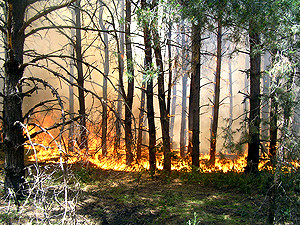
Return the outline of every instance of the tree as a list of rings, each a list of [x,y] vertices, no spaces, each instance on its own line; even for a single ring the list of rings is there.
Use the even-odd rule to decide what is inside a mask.
[[[152,64],[152,54],[151,39],[149,26],[150,24],[150,19],[146,16],[151,9],[149,5],[146,0],[141,0],[141,4],[142,14],[138,17],[141,21],[143,29],[143,35],[145,48],[144,53],[145,51],[145,67],[144,72],[146,75],[147,88],[146,92],[147,102],[147,113],[148,123],[149,131],[148,129],[149,137],[149,157],[150,171],[152,175],[155,172],[156,166],[156,132],[154,116],[155,116],[154,112],[153,97],[153,84],[154,72]]]
[[[180,138],[180,155],[182,158],[185,157],[186,153],[186,128],[187,122],[186,124],[187,104],[187,100],[186,102],[187,96],[187,81],[188,77],[187,70],[188,56],[186,46],[186,41],[185,26],[183,22],[182,25],[182,30],[183,28],[182,35],[182,63],[181,61],[183,77],[182,78],[182,97],[181,108],[182,106],[181,113],[181,119]]]
[[[158,31],[158,25],[157,16],[158,4],[157,0],[154,0],[153,3],[155,10],[154,20],[152,30],[153,42],[153,46],[156,62],[157,67],[159,72],[158,77],[158,96],[160,112],[160,117],[162,133],[163,145],[164,162],[163,165],[164,170],[170,171],[171,169],[171,148],[170,144],[169,125],[169,115],[167,110],[167,106],[165,96],[165,91],[164,82],[165,84],[164,76],[164,72],[163,61],[161,52],[161,48],[160,39]]]
[[[107,77],[109,74],[109,51],[108,44],[109,46],[108,36],[107,32],[103,32],[104,55],[104,68],[103,87],[102,86],[103,94],[102,114],[102,134],[101,138],[102,142],[101,144],[102,148],[102,155],[105,156],[107,155],[107,126],[108,122],[107,103]],[[99,11],[99,21],[100,27],[103,31],[107,30],[103,22],[103,12],[104,8],[102,5]]]
[[[125,27],[125,38],[126,52],[127,64],[128,86],[128,91],[126,96],[124,92],[123,94],[125,99],[125,134],[126,156],[126,164],[129,165],[133,162],[133,158],[132,147],[133,143],[132,126],[132,106],[133,102],[134,86],[134,65],[132,53],[130,26],[131,24],[131,4],[130,0],[126,0],[126,6]]]
[[[76,29],[75,42],[75,55],[76,59],[77,77],[78,91],[79,111],[80,121],[80,125],[79,148],[82,150],[88,151],[88,137],[86,125],[86,113],[85,102],[84,83],[85,77],[84,79],[83,64],[82,48],[81,39],[81,21],[80,4],[81,0],[77,0],[75,6],[75,20],[76,18],[75,25]]]
[[[141,158],[142,147],[143,137],[143,133],[145,125],[144,123],[145,121],[144,115],[145,113],[145,98],[146,88],[146,84],[145,80],[146,80],[145,74],[143,74],[141,90],[140,107],[139,115],[138,120],[139,118],[138,125],[138,129],[137,146],[137,159],[140,160]]]
[[[74,82],[74,67],[75,63],[74,58],[74,47],[73,45],[75,36],[75,32],[72,28],[71,33],[71,40],[70,53],[71,57],[70,62],[70,74],[69,78],[71,84],[72,83]],[[74,87],[71,85],[69,85],[69,108],[70,120],[74,120]],[[74,136],[75,135],[74,130],[74,123],[72,123],[70,124],[69,133],[69,144],[68,142],[69,151],[74,151],[74,147],[75,143]],[[74,10],[71,10],[72,18],[73,21],[75,21],[75,14]]]
[[[118,67],[119,72],[118,95],[117,103],[116,124],[116,132],[115,136],[114,149],[116,153],[117,153],[120,148],[121,133],[121,129],[122,123],[121,125],[122,115],[122,102],[123,104],[122,95],[122,90],[121,86],[122,82],[121,82],[120,78],[123,78],[124,70],[124,58],[125,54],[124,52],[125,46],[124,48],[125,38],[125,28],[124,24],[125,18],[124,12],[125,12],[124,8],[125,8],[124,0],[119,0],[120,8],[120,19],[120,23],[119,30],[120,28],[119,41],[119,53],[118,62],[119,66]]]
[[[260,44],[260,40],[259,33],[255,31],[253,25],[253,21],[249,21],[249,32],[250,54],[250,103],[249,128],[250,141],[248,144],[248,149],[247,166],[245,170],[247,172],[253,171],[254,172],[258,170],[259,159],[260,139],[260,79],[260,73],[261,55],[255,51],[256,47]]]
[[[270,54],[267,53],[267,51],[264,55],[264,59],[263,61],[264,65],[263,82],[262,80],[263,86],[263,92],[262,111],[262,123],[261,134],[263,141],[263,147],[264,149],[267,145],[266,139],[267,140],[269,136],[269,127],[268,125],[270,124],[269,119],[269,114],[270,110],[269,103],[269,98],[270,92],[269,94],[270,84],[270,79],[269,74],[267,71],[270,63],[269,60]]]
[[[216,148],[217,135],[218,123],[219,112],[220,96],[220,91],[221,71],[222,50],[222,15],[219,15],[219,17],[217,23],[217,57],[217,63],[216,70],[215,85],[213,113],[213,117],[211,130],[210,151],[210,165],[215,166]]]
[[[201,69],[200,60],[201,38],[201,25],[198,20],[198,24],[192,23],[192,53],[191,76],[190,94],[189,105],[189,119],[192,125],[192,129],[189,127],[192,137],[191,143],[188,144],[191,148],[192,162],[192,166],[199,167],[199,163],[200,149],[199,145],[200,141],[199,139],[200,129],[200,67]]]
[[[170,140],[173,150],[175,146],[174,135],[174,129],[175,121],[176,105],[176,98],[177,100],[176,93],[177,89],[176,82],[173,86],[172,99],[171,103],[171,107],[170,118],[171,116],[170,123]],[[175,58],[175,63],[174,61],[175,67],[174,71],[175,75],[178,73],[177,68],[177,63]]]
[[[268,7],[267,2],[254,2],[246,0],[239,3],[233,1],[233,9],[238,9],[231,12],[237,12],[237,15],[233,15],[235,22],[236,20],[238,25],[237,27],[238,31],[241,28],[245,30],[248,36],[249,44],[250,70],[249,68],[250,87],[249,102],[250,102],[249,125],[248,155],[247,160],[247,165],[244,172],[257,172],[258,170],[259,159],[260,141],[260,116],[261,96],[260,92],[261,58],[260,50],[261,44],[261,35],[263,31],[267,26],[266,21],[264,15]],[[253,15],[250,18],[249,15]]]
[[[25,139],[23,135],[23,131],[20,125],[23,121],[22,108],[23,99],[25,95],[22,91],[22,81],[24,70],[26,66],[23,62],[24,50],[24,44],[27,37],[34,33],[29,31],[25,34],[25,31],[29,29],[31,24],[46,15],[54,11],[67,6],[71,4],[74,0],[63,2],[59,5],[51,6],[41,10],[36,14],[31,17],[29,17],[25,20],[26,11],[28,7],[36,2],[35,0],[31,1],[11,0],[4,4],[7,11],[7,21],[1,26],[0,31],[6,36],[7,44],[7,54],[8,56],[4,64],[4,91],[2,96],[4,100],[3,103],[3,143],[5,151],[5,188],[7,192],[14,193],[16,200],[19,200],[24,194],[25,187],[24,186],[25,179],[24,162],[24,145]]]

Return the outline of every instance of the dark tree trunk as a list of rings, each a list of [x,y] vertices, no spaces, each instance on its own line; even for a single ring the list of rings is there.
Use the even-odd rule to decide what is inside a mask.
[[[189,103],[190,111],[189,118],[190,126],[192,123],[192,130],[188,131],[192,134],[192,138],[189,142],[189,147],[191,148],[192,164],[195,167],[199,167],[200,143],[199,137],[200,131],[200,67],[201,69],[200,60],[201,36],[200,31],[201,33],[201,28],[200,24],[197,25],[193,24],[192,27],[192,69],[191,73],[190,100],[190,105]]]
[[[168,57],[168,70],[169,68],[168,86],[167,95],[168,93],[167,100],[167,113],[170,114],[171,104],[171,98],[172,80],[172,55],[171,40],[172,32],[171,34],[172,25],[170,22],[168,25],[167,43]]]
[[[151,174],[153,174],[156,168],[156,132],[154,115],[155,115],[154,111],[153,98],[153,81],[152,79],[148,81],[147,86],[147,112],[149,132],[149,158],[150,170]],[[148,56],[150,59],[149,63],[150,62],[151,63],[151,47],[150,48],[150,55]],[[148,64],[148,66],[147,68],[151,69],[151,64]]]
[[[210,165],[213,166],[215,165],[216,150],[217,132],[218,126],[219,108],[220,90],[221,70],[222,50],[222,27],[220,19],[218,22],[217,39],[217,64],[216,68],[215,89],[214,105],[213,112],[213,118],[211,130],[210,149]]]
[[[86,125],[86,119],[85,104],[84,83],[84,78],[83,65],[82,63],[83,59],[82,55],[81,36],[81,29],[80,29],[76,29],[76,38],[75,47],[76,59],[77,73],[78,95],[79,107],[80,125],[79,146],[80,149],[83,150],[88,151],[88,139]],[[76,0],[75,15],[76,18],[75,25],[78,28],[82,27],[81,26],[80,0]]]
[[[137,144],[137,159],[140,160],[141,158],[141,154],[142,150],[141,150],[143,142],[143,131],[145,126],[144,121],[145,121],[144,117],[145,107],[145,95],[146,89],[145,91],[146,85],[145,81],[144,83],[145,77],[143,77],[141,96],[140,108],[139,115],[139,122],[138,127],[139,127],[138,131]]]
[[[277,122],[278,120],[277,115],[278,117],[278,104],[277,100],[274,95],[273,93],[271,96],[270,119],[270,140],[269,155],[272,163],[273,161],[274,163],[276,156],[277,148],[278,130]]]
[[[127,69],[127,73],[129,74],[128,81],[128,88],[127,95],[125,99],[125,135],[126,157],[126,164],[129,165],[133,162],[133,155],[132,151],[133,139],[132,128],[131,130],[132,124],[132,107],[133,103],[134,85],[134,70],[132,52],[130,33],[131,19],[131,2],[130,0],[126,0],[126,6],[125,27],[125,43],[126,47]]]
[[[260,73],[261,55],[255,52],[255,48],[260,44],[260,39],[259,34],[253,31],[251,25],[249,29],[250,53],[250,106],[249,129],[249,135],[250,139],[248,145],[248,150],[247,165],[244,172],[258,172],[259,157],[260,137]]]
[[[69,85],[69,109],[70,119],[73,120],[74,118],[74,89],[72,85]],[[72,152],[73,150],[74,152],[74,123],[70,123],[69,131],[68,150]],[[72,58],[70,61],[70,74],[69,78],[71,84],[72,83],[74,82],[74,61]],[[70,53],[73,58],[74,58],[74,50],[73,46],[71,46]],[[75,34],[73,35],[72,33],[72,39],[75,35]],[[76,32],[71,32],[74,33]]]
[[[108,36],[107,32],[103,32],[104,50],[104,70],[103,85],[102,89],[103,91],[103,95],[102,114],[102,125],[101,123],[102,129],[101,143],[102,149],[102,155],[105,156],[107,155],[107,122],[108,118],[107,111],[107,77],[109,73],[109,53],[108,44],[109,46],[108,40]],[[103,23],[103,7],[101,7],[99,15],[99,23],[102,30],[107,30]]]
[[[120,148],[121,135],[122,117],[122,101],[123,103],[122,96],[122,87],[121,89],[122,82],[124,71],[124,49],[125,37],[124,33],[125,29],[124,27],[124,23],[121,21],[120,25],[120,31],[121,31],[119,35],[119,45],[120,47],[119,51],[120,51],[118,59],[119,68],[119,75],[118,94],[117,105],[116,124],[115,122],[116,127],[116,131],[114,143],[114,150],[117,155],[118,155],[118,151]],[[124,10],[125,6],[124,5],[124,0],[119,0],[120,8],[121,20],[123,20],[125,19]]]
[[[25,188],[23,185],[25,181],[24,160],[24,149],[23,144],[24,142],[23,131],[21,127],[17,122],[23,122],[22,113],[22,88],[17,85],[23,75],[23,70],[19,68],[23,63],[24,39],[24,32],[20,32],[20,30],[23,25],[26,6],[26,1],[18,0],[8,2],[8,9],[7,32],[6,34],[8,58],[4,64],[5,79],[4,80],[4,90],[3,113],[3,138],[5,157],[5,190],[9,192],[13,191],[17,201],[22,196]]]
[[[75,35],[75,29],[71,29],[70,54],[70,55],[72,58],[70,60],[70,74],[69,79],[70,83],[73,83],[74,81],[75,73],[74,68],[75,70],[75,60],[74,62],[75,54],[75,49],[73,43],[75,43],[75,39],[74,41]],[[75,138],[75,131],[74,122],[71,122],[69,128],[68,147],[68,151],[74,152]],[[73,85],[69,85],[69,110],[70,120],[73,120],[74,118],[74,89]],[[71,10],[72,18],[73,23],[75,23],[76,18],[75,17],[75,12],[72,8]]]
[[[154,115],[153,94],[153,78],[151,77],[147,79],[147,113],[149,132],[149,156],[150,172],[152,175],[155,171],[156,167],[156,133]],[[145,70],[151,70],[152,68],[152,54],[151,41],[149,25],[148,21],[146,21],[143,25],[144,40],[145,50]],[[147,0],[141,0],[141,6],[143,10],[148,10],[146,9],[150,7],[146,1]]]
[[[169,171],[171,171],[171,151],[170,146],[169,125],[169,115],[167,109],[166,101],[165,96],[165,86],[164,88],[165,82],[164,75],[163,62],[162,58],[160,40],[158,32],[158,26],[157,21],[153,22],[155,23],[152,30],[154,46],[153,45],[155,55],[156,63],[157,66],[159,71],[158,78],[158,96],[160,112],[160,117],[162,134],[163,144],[163,152],[164,156],[163,169]],[[154,5],[158,4],[154,0],[155,4]]]

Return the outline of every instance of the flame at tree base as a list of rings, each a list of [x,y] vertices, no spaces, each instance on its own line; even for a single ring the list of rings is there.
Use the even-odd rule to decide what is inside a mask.
[[[125,151],[119,150],[117,155],[113,149],[109,150],[107,155],[104,157],[100,151],[92,153],[96,151],[91,150],[87,153],[78,151],[71,152],[67,152],[54,148],[49,147],[37,150],[36,149],[36,154],[31,154],[28,158],[28,162],[36,162],[53,163],[58,163],[61,158],[64,163],[73,164],[80,162],[86,165],[106,170],[125,171],[133,171],[148,170],[150,166],[147,157],[145,156],[140,160],[135,160],[130,166],[126,164]],[[247,163],[246,154],[242,155],[230,154],[223,155],[221,154],[217,154],[215,166],[209,166],[209,154],[200,154],[200,165],[199,170],[202,172],[225,172],[231,171],[239,173],[244,172],[244,169]],[[181,171],[191,171],[191,159],[188,157],[183,159],[176,155],[172,160],[172,170]],[[163,158],[161,154],[157,154],[157,162],[156,166],[158,170],[163,170]],[[271,167],[266,164],[267,160],[262,160],[258,167],[261,169],[266,168],[271,169]]]
[[[106,157],[102,155],[101,148],[96,138],[93,142],[89,142],[89,147],[88,151],[82,150],[78,146],[74,145],[70,151],[68,146],[60,146],[54,141],[49,141],[46,135],[41,135],[35,139],[33,144],[29,144],[27,148],[27,159],[29,163],[40,162],[49,164],[62,162],[66,164],[74,164],[79,163],[104,170],[127,171],[136,171],[147,170],[150,168],[147,153],[149,149],[143,149],[143,155],[141,160],[135,160],[130,166],[126,165],[125,153],[125,149],[118,149],[116,150],[112,147],[108,148]],[[238,173],[243,173],[247,163],[247,155],[243,154],[239,155],[235,154],[217,154],[216,157],[215,166],[209,166],[209,160],[210,156],[207,154],[200,154],[200,162],[199,171],[204,173],[217,172],[221,172],[225,173],[230,171]],[[192,170],[191,163],[191,158],[187,157],[183,159],[179,156],[179,149],[172,149],[173,156],[171,170],[184,171],[188,172]],[[269,159],[266,157],[262,157],[259,166],[259,170],[267,169],[271,171],[274,169],[271,164]],[[156,167],[159,171],[163,169],[163,158],[162,153],[157,153],[157,160]],[[290,164],[295,168],[299,168],[300,166],[299,162],[291,162]],[[287,171],[291,171],[289,167]]]

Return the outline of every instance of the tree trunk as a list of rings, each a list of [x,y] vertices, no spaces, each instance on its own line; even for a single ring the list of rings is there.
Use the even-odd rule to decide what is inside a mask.
[[[175,122],[176,106],[176,90],[177,92],[176,84],[174,84],[173,87],[173,94],[171,107],[170,122],[170,140],[172,148],[173,149],[175,148],[174,131]],[[175,76],[177,72],[177,71],[176,67],[175,70]]]
[[[108,36],[107,32],[103,32],[104,50],[104,70],[103,85],[102,89],[103,91],[103,95],[102,114],[102,125],[101,123],[102,131],[101,141],[102,151],[102,155],[105,156],[107,155],[107,121],[108,117],[107,112],[107,79],[109,72],[109,51],[108,44],[109,46],[108,40]],[[103,6],[102,6],[99,13],[99,23],[102,30],[107,30],[103,23]]]
[[[183,159],[186,155],[186,135],[187,123],[186,119],[187,101],[186,102],[187,96],[187,78],[188,80],[187,67],[188,55],[186,51],[186,46],[185,41],[186,43],[185,36],[185,29],[183,24],[182,44],[182,49],[183,47],[182,54],[182,70],[183,74],[182,79],[182,98],[181,107],[182,105],[181,114],[181,119],[180,138],[180,155]]]
[[[228,139],[229,137],[228,144],[229,142],[231,146],[232,141],[233,143],[232,136],[232,132],[233,114],[233,77],[232,66],[231,59],[229,59],[229,91],[229,134]],[[233,150],[232,148],[231,150]]]
[[[270,84],[270,77],[268,73],[266,72],[264,72],[263,75],[263,90],[264,100],[262,103],[262,124],[261,133],[263,142],[263,146],[264,148],[268,148],[266,139],[267,140],[269,136],[269,125],[270,124],[269,117],[270,119],[269,111],[270,113],[269,104],[269,98],[270,90],[269,92]],[[270,55],[267,53],[265,53],[264,58],[264,71],[266,71],[267,71],[269,64],[269,59]]]
[[[250,50],[250,106],[249,129],[249,135],[250,139],[248,145],[248,150],[247,165],[244,172],[258,172],[259,157],[260,137],[260,71],[261,57],[259,53],[255,53],[255,49],[260,43],[260,39],[259,34],[253,31],[250,24],[249,32]]]
[[[132,128],[131,130],[132,124],[132,107],[133,103],[134,85],[134,67],[132,53],[131,40],[130,36],[131,16],[131,2],[130,0],[126,0],[126,13],[125,22],[126,20],[125,27],[125,38],[126,52],[127,64],[128,84],[128,88],[127,95],[125,99],[125,135],[126,157],[126,164],[129,165],[133,162],[133,155],[132,151],[133,139]]]
[[[169,68],[168,75],[169,75],[168,80],[167,100],[167,112],[170,116],[171,102],[171,98],[172,80],[172,55],[171,40],[172,32],[171,34],[172,25],[169,21],[168,25],[167,42],[168,60],[168,70]]]
[[[143,77],[142,85],[141,90],[142,88],[141,94],[140,110],[139,113],[139,122],[138,127],[139,127],[138,131],[137,144],[137,159],[140,160],[141,158],[141,151],[143,139],[143,131],[145,126],[144,121],[145,121],[144,117],[145,107],[145,95],[146,89],[145,91],[146,86],[144,74]]]
[[[84,89],[84,78],[83,65],[82,63],[83,59],[82,55],[81,38],[81,29],[76,29],[76,39],[75,46],[76,58],[77,72],[78,96],[79,106],[80,126],[79,147],[82,150],[88,151],[88,139],[86,126],[86,122],[85,101],[85,97],[83,87]],[[76,0],[75,14],[76,18],[75,25],[78,28],[82,27],[81,26],[80,0]]]
[[[299,104],[300,100],[300,92],[299,89],[297,93],[296,102],[299,103],[295,106],[293,118],[293,126],[292,128],[294,136],[298,137],[299,139],[300,133],[300,116],[299,118],[300,112],[300,108]],[[297,79],[296,82],[297,85],[300,86],[300,83],[299,78],[295,78]]]
[[[156,133],[154,115],[153,94],[153,79],[154,78],[151,77],[147,78],[147,113],[149,132],[149,154],[150,174],[154,174],[156,167]],[[143,25],[144,40],[145,50],[145,70],[152,70],[152,54],[151,41],[149,25],[149,21],[145,21]],[[146,9],[150,7],[149,6],[146,0],[141,0],[141,6],[143,10],[148,10]]]
[[[272,94],[271,97],[270,117],[270,140],[269,155],[272,163],[275,161],[277,149],[278,130],[277,122],[278,120],[277,115],[278,117],[278,104],[277,99],[276,99],[274,94]]]
[[[216,149],[217,132],[218,126],[219,108],[220,90],[221,70],[222,50],[222,27],[220,19],[218,21],[217,42],[217,60],[215,84],[215,95],[214,99],[213,118],[211,130],[210,149],[210,165],[213,166],[215,165]]]
[[[173,138],[174,132],[175,115],[176,105],[176,84],[172,85],[173,84],[172,57],[171,39],[172,37],[172,24],[170,21],[168,24],[168,39],[167,43],[168,55],[168,65],[169,73],[168,90],[167,107],[167,111],[170,116],[171,120],[170,118],[170,142],[173,147],[171,148],[174,148],[174,136]],[[172,101],[171,100],[171,91],[173,85],[173,94]]]
[[[74,118],[74,89],[72,85],[69,85],[69,109],[70,119],[73,120]],[[68,150],[72,152],[74,151],[74,123],[70,123],[69,131],[68,146]],[[74,61],[72,58],[70,61],[70,74],[69,78],[71,84],[72,83],[74,82]],[[74,58],[74,49],[72,45],[70,51],[72,57]],[[74,37],[73,33],[72,35],[72,39]]]
[[[171,171],[171,151],[170,146],[169,125],[169,115],[167,109],[166,101],[165,96],[165,89],[164,85],[165,81],[164,76],[163,62],[162,58],[160,40],[158,30],[158,25],[156,20],[154,24],[152,31],[153,37],[154,47],[153,45],[155,55],[156,63],[157,66],[159,71],[158,78],[158,96],[160,112],[160,117],[162,134],[163,144],[163,152],[164,156],[163,169],[167,171]],[[157,5],[157,1],[154,1],[154,5]],[[157,11],[156,9],[156,13],[157,15]]]
[[[200,142],[199,138],[200,130],[200,67],[201,69],[200,60],[201,36],[200,31],[201,33],[201,28],[200,24],[194,25],[193,23],[192,28],[192,62],[190,94],[190,101],[189,108],[190,106],[189,124],[192,125],[192,130],[188,131],[192,135],[189,145],[190,149],[191,147],[192,165],[195,167],[199,167],[199,162],[200,148],[199,144]],[[191,129],[191,127],[188,128]]]
[[[250,68],[249,67],[250,61],[247,55],[245,58],[245,64],[246,72],[244,78],[244,89],[246,94],[250,93],[249,92],[249,72]],[[247,98],[245,98],[244,101],[243,109],[244,113],[244,119],[246,126],[245,124],[245,128],[247,128],[247,122],[246,122],[248,119],[249,106],[249,102]]]
[[[70,58],[70,74],[69,79],[71,84],[72,83],[74,82],[74,74],[75,76],[74,67],[75,64],[74,59],[75,55],[73,43],[74,43],[75,34],[75,30],[73,29],[71,29],[71,37],[70,54],[72,58],[71,60]],[[69,85],[69,111],[70,119],[73,120],[74,118],[74,87],[71,85]],[[68,144],[68,150],[72,152],[74,151],[75,140],[74,127],[74,122],[70,123],[69,131]],[[75,24],[76,17],[75,19],[75,13],[73,9],[71,9],[72,19],[72,20]]]
[[[183,71],[184,74],[182,78],[182,100],[181,107],[182,105],[181,114],[181,119],[180,138],[180,155],[183,159],[186,155],[186,141],[187,123],[186,119],[187,103],[186,101],[187,97],[187,82],[188,76],[186,71]]]
[[[24,39],[24,32],[20,32],[21,27],[23,26],[26,7],[26,1],[18,0],[13,1],[9,1],[8,5],[7,34],[6,32],[8,58],[4,64],[4,90],[3,111],[3,138],[5,157],[5,190],[9,193],[14,192],[16,199],[14,200],[18,200],[23,196],[25,187],[23,185],[25,181],[24,160],[24,149],[23,144],[24,142],[23,131],[21,127],[17,122],[23,122],[22,113],[22,88],[17,85],[20,80],[23,76],[23,70],[19,68],[23,63]]]
[[[117,155],[118,153],[119,148],[120,150],[121,133],[121,129],[122,123],[121,125],[122,115],[122,101],[123,103],[122,94],[121,82],[120,78],[124,79],[123,78],[124,70],[124,49],[125,37],[124,33],[125,29],[123,20],[125,19],[124,11],[125,12],[124,8],[125,8],[124,4],[124,0],[119,0],[120,8],[121,19],[120,26],[120,31],[121,31],[119,35],[120,43],[119,42],[120,48],[120,55],[118,58],[119,68],[119,74],[118,95],[117,105],[116,126],[116,131],[114,145],[114,150]]]

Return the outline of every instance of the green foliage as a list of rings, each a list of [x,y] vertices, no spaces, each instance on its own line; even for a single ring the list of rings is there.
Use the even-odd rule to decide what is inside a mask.
[[[141,82],[146,83],[147,83],[154,80],[158,75],[159,73],[159,69],[154,67],[154,64],[153,64],[149,67],[151,68],[146,69],[144,72],[143,81]]]
[[[197,218],[197,214],[198,213],[194,212],[194,217],[193,218],[188,220],[187,225],[196,225],[200,224],[201,221]]]
[[[75,170],[75,174],[79,181],[83,182],[84,183],[89,183],[94,182],[95,178],[94,180],[94,175],[96,171],[96,169],[92,168],[88,168],[82,167],[80,168]]]

